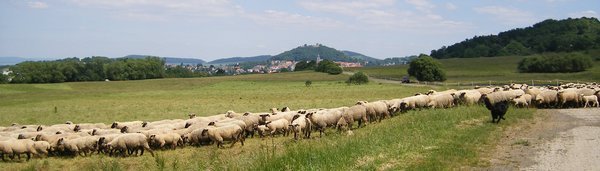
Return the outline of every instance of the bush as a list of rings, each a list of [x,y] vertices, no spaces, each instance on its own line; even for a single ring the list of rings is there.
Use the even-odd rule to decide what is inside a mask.
[[[547,54],[537,55],[530,57],[524,58],[519,62],[518,66],[518,70],[521,72],[554,73],[577,72],[584,71],[589,68],[593,66],[593,59],[589,56],[579,53],[549,53]]]
[[[368,76],[362,72],[358,71],[360,72],[358,72],[354,74],[350,77],[349,78],[346,82],[348,84],[355,84],[359,85],[361,84],[365,84],[369,82]]]
[[[441,68],[441,64],[430,56],[422,54],[417,58],[412,61],[411,60],[408,70],[409,75],[416,77],[418,81],[445,81],[446,77],[445,73]]]
[[[328,73],[334,75],[341,74],[343,71],[343,69],[337,64],[330,60],[324,60],[320,62],[315,70],[315,71],[319,72],[323,72]]]

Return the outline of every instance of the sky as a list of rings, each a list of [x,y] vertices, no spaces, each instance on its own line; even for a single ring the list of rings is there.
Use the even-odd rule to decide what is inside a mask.
[[[431,50],[456,43],[476,35],[489,35],[516,28],[526,27],[547,19],[579,18],[583,16],[599,18],[600,0],[450,0],[445,1],[429,0],[46,0],[0,0],[0,56],[39,58],[54,58],[98,56],[119,57],[134,54],[174,57],[200,58],[208,61],[220,58],[238,56],[275,55],[302,45],[318,43],[341,50],[350,50],[377,58],[398,57],[423,53],[428,54]]]

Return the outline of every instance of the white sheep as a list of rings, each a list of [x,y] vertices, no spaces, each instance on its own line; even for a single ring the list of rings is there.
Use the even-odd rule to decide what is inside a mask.
[[[145,135],[137,133],[127,133],[129,134],[124,134],[117,137],[105,145],[107,146],[107,147],[110,151],[110,155],[112,155],[115,151],[119,151],[123,156],[130,155],[139,150],[141,150],[141,155],[143,155],[145,149],[146,150],[150,152],[152,156],[154,156],[153,152],[150,148]],[[125,153],[128,152],[128,154]]]
[[[290,123],[288,120],[284,119],[280,119],[273,121],[269,121],[265,123],[265,126],[269,128],[271,137],[274,137],[275,133],[277,133],[278,132],[283,134],[283,136],[288,136],[289,134],[289,127]]]
[[[237,141],[241,141],[242,147],[244,144],[244,140],[243,129],[240,127],[236,125],[228,125],[230,126],[221,127],[217,127],[207,128],[203,129],[202,133],[203,137],[205,134],[212,141],[217,143],[217,148],[222,147],[223,147],[224,140],[225,141],[233,141],[233,142],[230,147],[233,147]]]
[[[454,103],[454,98],[452,94],[452,93],[436,93],[428,96],[431,96],[429,97],[430,101],[429,100],[428,107],[431,108],[446,108],[453,107]]]
[[[18,139],[16,140],[0,141],[0,151],[2,159],[5,160],[4,157],[5,154],[11,154],[10,158],[13,159],[16,155],[20,161],[21,158],[20,155],[22,154],[26,154],[27,156],[27,161],[30,159],[32,154],[37,154],[37,150],[34,147],[34,141],[29,139]]]
[[[597,106],[595,107],[600,107],[598,100],[598,96],[594,95],[585,96],[584,94],[580,94],[581,98],[581,99],[585,104],[584,103],[584,108],[585,108],[591,103],[590,107],[591,106],[592,107]]]
[[[97,150],[98,141],[100,137],[96,136],[91,136],[89,137],[83,137],[72,139],[70,139],[60,138],[57,143],[58,149],[62,151],[68,151],[83,156],[87,156],[88,153],[92,153]]]
[[[531,103],[531,95],[527,94],[523,94],[525,95],[518,96],[511,101],[515,106],[522,107],[526,107],[528,108]]]
[[[536,96],[535,101],[539,108],[540,107],[554,107],[556,106],[558,102],[558,98],[557,97],[558,91],[549,89],[547,90],[543,90]]]
[[[308,118],[316,129],[319,130],[320,136],[321,137],[327,126],[335,126],[340,118],[344,112],[345,108],[333,108],[335,109],[330,109],[322,110],[314,112],[310,112],[306,114],[306,118]]]
[[[170,145],[171,148],[174,149],[179,145],[183,145],[183,141],[180,135],[175,133],[167,133],[163,134],[153,134],[149,136],[149,140],[150,144],[154,144],[155,146],[159,148],[163,148],[166,145]]]

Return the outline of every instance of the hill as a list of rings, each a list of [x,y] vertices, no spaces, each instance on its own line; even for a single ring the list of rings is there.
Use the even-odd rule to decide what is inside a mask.
[[[367,56],[363,54],[351,51],[345,50],[341,51],[343,53],[347,56],[351,58],[360,60],[370,62],[378,62],[382,60],[375,58],[368,56]]]
[[[293,49],[279,54],[273,57],[272,60],[292,60],[296,61],[309,60],[316,60],[318,55],[322,59],[333,60],[333,61],[356,62],[362,60],[351,58],[342,52],[335,49],[320,44],[312,45],[308,45],[304,45]]]
[[[211,61],[206,64],[231,64],[249,62],[261,62],[270,60],[273,57],[270,55],[259,55],[261,56],[245,57],[237,57],[223,58]]]
[[[498,35],[476,36],[458,43],[432,51],[431,56],[438,59],[449,58],[462,58],[485,57],[516,55],[525,55],[546,52],[566,52],[587,50],[600,48],[600,21],[595,18],[590,18],[582,17],[582,18],[558,20],[549,19],[525,28],[519,28],[499,33]]]
[[[164,59],[166,64],[179,64],[183,63],[184,64],[188,64],[193,65],[207,63],[204,60],[195,58],[190,58],[172,57],[162,57],[160,58]],[[122,58],[142,59],[152,55],[128,55]]]

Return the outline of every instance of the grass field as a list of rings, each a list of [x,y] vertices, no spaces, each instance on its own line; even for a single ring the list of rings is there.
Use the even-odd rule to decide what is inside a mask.
[[[518,73],[517,68],[518,63],[523,56],[507,56],[505,57],[461,58],[445,59],[439,60],[442,64],[447,76],[447,82],[453,83],[460,82],[464,83],[477,82],[487,83],[489,81],[510,83],[512,81],[517,82],[530,83],[532,79],[539,84],[548,84],[547,81],[554,80],[585,81],[596,81],[600,80],[600,61],[595,61],[594,66],[587,71],[575,73]],[[407,74],[408,65],[399,65],[395,66],[377,67],[353,68],[344,68],[351,72],[362,71],[373,77],[388,79],[400,79]],[[417,80],[413,78],[411,80]]]
[[[248,139],[242,148],[238,143],[234,148],[218,149],[214,146],[194,147],[156,152],[157,158],[146,155],[140,157],[118,158],[96,155],[88,157],[55,157],[32,160],[28,162],[0,162],[1,170],[210,170],[373,170],[377,169],[388,170],[408,169],[413,170],[435,170],[487,165],[479,157],[486,152],[487,147],[493,147],[503,128],[515,124],[518,120],[531,118],[534,110],[510,108],[506,121],[498,125],[489,123],[489,113],[482,105],[441,110],[412,111],[354,131],[354,135],[348,136],[330,130],[323,138],[295,141],[290,137],[278,138]],[[307,72],[184,79],[166,79],[114,82],[84,82],[80,83],[0,85],[0,126],[16,122],[22,124],[56,124],[69,120],[75,122],[99,122],[110,123],[114,121],[145,120],[184,118],[192,112],[202,115],[222,113],[228,110],[241,111],[266,111],[270,108],[288,106],[293,109],[322,107],[327,108],[352,105],[356,100],[372,100],[398,98],[427,90],[431,87],[408,87],[399,85],[371,83],[367,85],[349,86],[342,82],[349,76]],[[304,85],[305,80],[313,80],[311,88]]]

